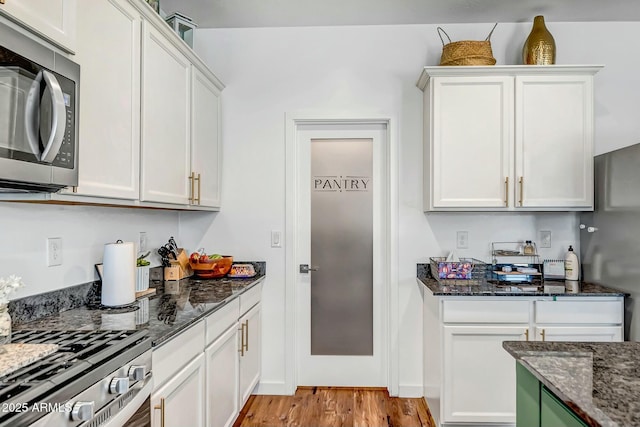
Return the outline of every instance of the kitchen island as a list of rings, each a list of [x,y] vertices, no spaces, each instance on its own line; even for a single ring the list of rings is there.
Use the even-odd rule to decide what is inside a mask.
[[[514,285],[502,286],[484,279],[467,286],[442,284],[429,276],[429,264],[417,264],[417,282],[423,296],[424,370],[424,395],[439,425],[452,426],[466,424],[481,425],[516,425],[515,362],[502,348],[502,341],[544,342],[549,341],[623,341],[624,293],[598,284],[582,284],[579,292],[557,294],[545,293],[543,289],[522,290]]]
[[[640,425],[640,412],[637,407],[640,400],[640,359],[640,342],[602,343],[586,342],[582,343],[550,342],[504,342],[503,347],[517,362],[517,426],[586,426],[599,427]]]

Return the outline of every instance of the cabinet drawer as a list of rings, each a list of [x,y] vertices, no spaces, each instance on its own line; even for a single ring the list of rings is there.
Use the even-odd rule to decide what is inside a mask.
[[[252,307],[260,301],[261,291],[262,284],[260,283],[249,290],[240,295],[240,314],[242,315],[248,311]]]
[[[204,351],[204,343],[205,327],[204,322],[200,321],[160,346],[154,349],[152,353],[152,365],[154,380],[154,389],[156,389],[181,369],[189,362]]]
[[[455,301],[447,300],[443,302],[443,323],[467,323],[471,322],[490,323],[529,323],[529,301],[516,301],[512,300],[498,301],[463,301],[465,300]]]
[[[622,301],[535,301],[535,322],[541,324],[561,323],[564,324],[621,324],[623,320]]]
[[[207,346],[211,343],[232,325],[236,323],[239,317],[239,310],[240,304],[238,299],[234,299],[224,306],[206,318],[206,335],[205,346]]]

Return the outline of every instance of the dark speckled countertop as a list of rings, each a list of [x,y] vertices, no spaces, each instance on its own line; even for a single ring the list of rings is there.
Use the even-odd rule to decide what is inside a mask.
[[[581,418],[587,425],[597,427],[630,426],[640,426],[640,342],[592,343],[505,341],[503,346],[507,351]]]
[[[429,270],[429,264],[417,264],[417,278],[418,282],[425,286],[434,296],[556,296],[560,295],[565,296],[623,296],[628,295],[623,292],[597,284],[584,282],[580,284],[580,290],[575,292],[554,293],[544,292],[543,288],[539,287],[535,290],[523,290],[527,287],[521,287],[513,285],[499,285],[486,280],[478,281],[481,283],[470,285],[454,285],[442,284],[432,277]],[[564,281],[556,282],[544,282],[548,284],[557,284],[564,285]]]
[[[153,346],[159,345],[201,319],[214,312],[241,294],[264,280],[264,274],[259,274],[252,278],[184,279],[180,281],[152,282],[151,286],[156,288],[156,294],[138,299],[134,304],[125,308],[106,308],[91,302],[83,306],[55,313],[34,321],[14,325],[14,329],[49,330],[121,330],[148,329]]]

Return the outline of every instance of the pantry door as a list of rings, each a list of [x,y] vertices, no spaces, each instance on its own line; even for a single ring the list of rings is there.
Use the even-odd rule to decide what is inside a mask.
[[[296,257],[298,269],[296,282],[297,332],[297,386],[387,386],[386,300],[388,267],[386,222],[388,215],[387,173],[386,168],[387,126],[381,123],[342,124],[338,123],[312,123],[298,126],[297,149],[298,156]]]

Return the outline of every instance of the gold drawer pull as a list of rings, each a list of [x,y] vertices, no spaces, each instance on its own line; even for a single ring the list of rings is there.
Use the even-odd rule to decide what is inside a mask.
[[[241,333],[241,342],[240,349],[238,350],[242,357],[243,355],[244,357],[245,345],[245,323],[243,323],[242,322],[240,331]]]
[[[508,208],[509,202],[509,177],[506,177],[505,180],[505,206],[507,206]]]
[[[194,201],[194,184],[195,174],[192,172],[190,176],[188,178],[190,182],[190,195],[188,199],[190,203],[193,203]]]
[[[160,405],[156,405],[155,404],[154,409],[158,409],[161,411],[160,418],[160,423],[161,427],[165,427],[165,398],[161,398],[160,401]]]
[[[521,206],[523,206],[523,177],[520,177],[519,180],[520,191],[519,204]]]

